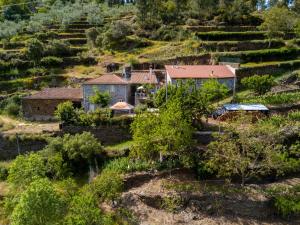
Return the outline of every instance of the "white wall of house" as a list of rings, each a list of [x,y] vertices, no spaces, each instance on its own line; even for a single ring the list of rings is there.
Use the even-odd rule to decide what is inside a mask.
[[[111,96],[111,100],[109,105],[113,105],[119,101],[123,101],[128,102],[130,92],[130,88],[129,85],[123,84],[125,85],[119,84],[101,84],[95,85],[85,84],[81,87],[83,87],[84,109],[87,111],[93,110],[94,108],[89,102],[89,98],[94,95],[94,90],[96,89],[100,91],[101,92],[109,92]]]

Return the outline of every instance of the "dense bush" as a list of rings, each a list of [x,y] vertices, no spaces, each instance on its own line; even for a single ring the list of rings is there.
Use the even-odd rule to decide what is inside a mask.
[[[92,225],[103,224],[102,221],[102,215],[101,211],[98,206],[97,203],[96,197],[91,193],[87,191],[81,191],[81,192],[73,197],[68,209],[68,212],[65,219],[65,225],[79,225],[88,224]]]
[[[241,82],[243,86],[252,90],[261,95],[266,93],[266,92],[270,91],[275,82],[274,83],[274,78],[268,75],[266,75],[260,76],[256,75],[254,76],[253,76],[245,78],[242,79]]]
[[[31,38],[33,39],[29,39],[26,43],[26,54],[29,60],[33,60],[36,63],[41,59],[44,53],[44,44],[42,42],[35,38]]]
[[[0,166],[0,181],[5,181],[7,179],[8,175],[8,169],[6,167]]]
[[[44,55],[54,56],[69,56],[71,52],[70,43],[68,41],[64,40],[58,40],[54,39],[54,40],[49,41],[46,47]]]
[[[46,170],[43,158],[39,155],[35,153],[30,153],[32,154],[24,155],[20,155],[14,160],[9,169],[8,181],[13,187],[17,189],[21,189],[26,187],[33,181],[40,178],[44,178],[46,174]]]
[[[0,102],[0,112],[6,114],[10,116],[18,116],[20,115],[21,107],[21,99],[22,95],[18,95],[18,94],[7,98],[1,101]]]
[[[58,57],[52,56],[48,56],[43,58],[40,60],[40,65],[47,67],[56,67],[62,65],[63,61],[63,59]]]
[[[285,218],[288,218],[294,215],[299,215],[300,213],[300,194],[299,196],[300,190],[300,186],[298,185],[294,185],[296,186],[290,187],[279,186],[277,187],[271,188],[267,190],[267,195],[272,198],[271,199],[273,207],[276,209],[279,214]]]
[[[121,174],[113,171],[107,171],[103,172],[99,175],[96,178],[92,183],[94,192],[103,200],[114,200],[120,196],[120,194],[123,190],[123,179]]]
[[[26,190],[20,195],[20,199],[18,203],[14,209],[11,216],[11,225],[32,225],[41,224],[50,225],[55,224],[60,221],[63,216],[63,211],[65,207],[63,200],[58,192],[54,188],[52,183],[46,179],[38,179],[30,184]]]

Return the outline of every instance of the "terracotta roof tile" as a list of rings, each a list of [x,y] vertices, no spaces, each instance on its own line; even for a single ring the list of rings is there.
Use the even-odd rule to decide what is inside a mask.
[[[229,66],[223,65],[184,65],[186,66],[178,65],[166,65],[165,67],[167,72],[171,78],[204,78],[202,79],[209,78],[231,78],[235,77],[235,73],[231,70]]]
[[[135,84],[157,84],[158,82],[156,76],[154,74],[150,74],[150,72],[148,71],[133,71],[131,75],[130,83]]]
[[[120,77],[114,74],[105,74],[95,79],[92,79],[84,83],[85,84],[89,84],[93,85],[100,84],[127,84],[128,82]]]
[[[82,100],[83,98],[82,88],[46,88],[41,91],[29,96],[23,98],[26,99],[56,99],[75,100]]]

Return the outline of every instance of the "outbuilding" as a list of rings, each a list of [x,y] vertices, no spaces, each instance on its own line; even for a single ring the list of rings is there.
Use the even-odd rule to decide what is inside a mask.
[[[24,97],[22,100],[22,106],[23,114],[26,119],[33,120],[48,120],[54,118],[54,113],[60,103],[68,101],[71,101],[76,108],[80,108],[82,105],[83,96],[81,88],[46,88],[41,91],[29,96]]]

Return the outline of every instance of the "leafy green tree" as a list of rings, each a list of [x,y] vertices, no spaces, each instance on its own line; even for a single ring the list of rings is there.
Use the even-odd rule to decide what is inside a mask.
[[[106,32],[104,32],[101,36],[101,40],[102,40],[100,48],[101,47],[105,49],[114,49],[122,47],[126,42],[127,40],[127,36],[131,34],[131,29],[130,25],[126,22],[120,21],[116,21],[110,25]],[[99,42],[99,40],[96,41]]]
[[[168,103],[157,116],[156,114],[144,113],[137,115],[131,126],[131,130],[133,134],[133,145],[131,154],[136,157],[142,158],[148,160],[156,159],[160,156],[165,155],[182,155],[192,144],[192,135],[193,129],[188,118],[185,117],[180,104],[177,100],[168,101]]]
[[[68,134],[64,135],[63,140],[63,150],[67,155],[69,159],[74,160],[86,159],[90,159],[96,154],[97,154],[101,153],[102,149],[102,147],[98,140],[89,132],[83,132],[82,134],[78,134],[72,135]]]
[[[259,27],[260,30],[266,31],[266,34],[269,39],[269,40],[280,37],[284,37],[287,33],[293,31],[294,28],[296,24],[296,17],[294,13],[287,8],[285,7],[273,7],[267,11],[264,12],[263,17],[263,22]]]
[[[260,127],[255,127],[255,125],[249,125],[241,127],[249,118],[242,117],[238,122],[228,126],[223,134],[216,135],[217,140],[212,142],[208,145],[208,149],[205,154],[207,160],[205,165],[221,177],[232,177],[237,176],[241,178],[241,184],[243,185],[250,179],[262,175],[267,175],[273,171],[280,172],[282,163],[279,158],[280,152],[282,147],[277,141],[277,136],[275,135],[275,131],[267,127],[267,129]]]
[[[203,83],[199,89],[194,82],[190,80],[186,82],[179,82],[175,85],[168,85],[168,95],[166,96],[166,88],[161,88],[157,93],[154,98],[154,103],[156,107],[163,107],[166,102],[166,97],[168,98],[168,101],[177,100],[180,102],[181,110],[185,115],[186,118],[195,119],[200,119],[203,115],[208,116],[213,109],[212,105],[212,101],[222,98],[229,92],[228,88],[224,85],[215,80],[209,80]]]
[[[81,191],[80,193],[74,196],[70,204],[68,211],[68,213],[65,219],[65,223],[63,224],[70,225],[81,225],[85,224],[94,225],[102,224],[102,214],[97,204],[96,197],[91,192],[85,191],[86,192]]]
[[[75,108],[73,107],[73,103],[69,101],[61,103],[57,106],[57,108],[54,114],[56,118],[60,120],[62,122],[66,124],[71,124],[75,122],[77,118],[77,116]]]
[[[35,38],[31,38],[33,39],[29,39],[26,43],[26,54],[29,59],[34,61],[35,63],[35,64],[43,57],[44,51],[44,47],[43,43],[39,40]]]
[[[109,93],[110,92],[103,92],[103,93],[96,89],[94,91],[94,95],[92,96],[90,96],[89,101],[93,104],[100,105],[102,107],[106,107],[108,106],[111,99],[111,97]]]
[[[46,175],[46,169],[45,164],[43,159],[39,154],[35,153],[32,153],[28,155],[21,155],[16,158],[12,163],[12,164],[9,169],[8,181],[13,187],[14,188],[18,189],[22,189],[29,185],[31,182],[35,180],[40,178],[44,178]]]
[[[64,203],[59,194],[55,190],[51,182],[46,179],[38,179],[30,184],[27,190],[26,190],[21,194],[19,203],[18,203],[13,211],[11,218],[11,224],[14,225],[41,225],[39,224],[51,225],[55,224],[60,221],[64,214]]]
[[[275,83],[274,78],[268,75],[258,76],[260,75],[253,75],[255,76],[247,77],[242,79],[241,82],[243,86],[250,89],[254,91],[258,94],[262,95],[271,90],[272,87]]]

